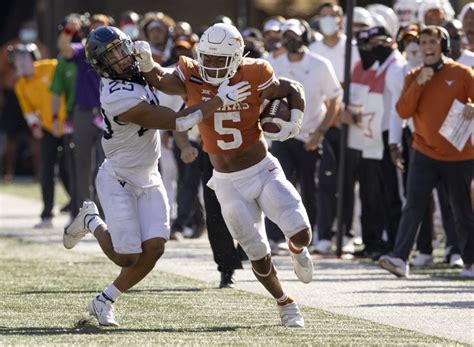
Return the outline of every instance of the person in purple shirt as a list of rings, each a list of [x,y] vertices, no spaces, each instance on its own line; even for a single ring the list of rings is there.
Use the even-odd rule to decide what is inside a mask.
[[[80,206],[82,201],[91,200],[97,200],[93,184],[93,178],[104,158],[104,153],[101,144],[101,138],[103,134],[103,119],[100,113],[100,106],[99,93],[100,77],[86,60],[84,47],[83,43],[73,43],[72,39],[82,28],[83,24],[77,17],[72,16],[66,20],[63,32],[59,35],[57,44],[60,52],[66,59],[71,59],[77,66],[77,73],[75,95],[75,108],[73,116],[73,138],[76,167],[76,203],[72,206]],[[110,17],[100,14],[92,16],[88,30],[92,31],[98,27],[112,24]],[[77,215],[78,211],[71,211],[72,216]]]

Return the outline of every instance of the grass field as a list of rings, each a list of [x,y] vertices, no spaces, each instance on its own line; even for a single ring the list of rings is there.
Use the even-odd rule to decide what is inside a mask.
[[[422,345],[456,345],[454,342],[409,331],[302,306],[306,321],[306,329],[289,329],[281,327],[274,301],[268,298],[236,290],[218,290],[211,284],[155,271],[133,290],[119,298],[116,305],[117,318],[122,326],[115,328],[100,328],[93,320],[78,326],[79,321],[85,318],[85,304],[113,278],[118,269],[103,257],[67,251],[59,246],[27,242],[10,238],[0,238],[0,294],[0,345],[88,344],[97,345],[146,345],[167,344],[220,345],[232,344],[245,345],[379,345],[383,344]]]
[[[41,200],[41,188],[39,182],[24,182],[14,181],[16,182],[8,183],[0,182],[0,192],[14,195],[32,199]],[[61,207],[68,203],[69,199],[67,194],[62,184],[56,183],[55,186],[55,197],[54,201],[56,206]]]

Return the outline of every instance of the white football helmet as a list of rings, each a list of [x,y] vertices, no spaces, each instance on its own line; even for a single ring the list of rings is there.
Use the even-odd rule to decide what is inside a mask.
[[[217,23],[208,28],[202,35],[198,44],[198,58],[200,75],[203,80],[214,85],[219,85],[224,81],[233,77],[237,71],[242,59],[244,48],[244,41],[238,29],[233,25],[221,23]],[[226,57],[226,64],[222,67],[206,66],[205,60],[205,56],[211,56]],[[225,74],[221,76],[224,72]]]

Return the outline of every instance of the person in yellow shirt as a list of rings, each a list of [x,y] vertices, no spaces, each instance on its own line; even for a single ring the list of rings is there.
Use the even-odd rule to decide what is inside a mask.
[[[41,214],[41,220],[34,228],[45,228],[52,227],[52,212],[54,201],[54,170],[56,163],[60,164],[60,176],[68,192],[69,190],[68,177],[58,155],[62,142],[64,131],[63,126],[65,118],[65,103],[62,98],[59,114],[53,114],[51,107],[52,95],[49,88],[57,63],[56,59],[38,60],[39,53],[35,43],[19,44],[9,47],[9,59],[19,77],[15,85],[15,90],[20,106],[35,139],[40,141],[40,179],[43,202],[43,210]]]

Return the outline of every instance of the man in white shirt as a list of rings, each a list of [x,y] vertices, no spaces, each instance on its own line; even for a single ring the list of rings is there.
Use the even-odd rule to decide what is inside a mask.
[[[323,36],[322,40],[313,42],[309,47],[310,51],[326,58],[332,63],[338,80],[342,84],[344,81],[345,54],[346,36],[343,32],[342,26],[343,20],[343,12],[341,7],[333,3],[324,3],[318,8],[319,24],[320,31]],[[357,48],[354,45],[352,49],[351,70],[352,70],[355,64],[360,60]]]
[[[291,78],[301,83],[305,89],[306,107],[300,134],[293,139],[283,142],[273,142],[271,151],[279,160],[288,178],[298,175],[297,180],[300,186],[303,202],[308,212],[311,225],[315,225],[316,215],[316,189],[314,181],[316,166],[318,155],[317,151],[325,135],[340,110],[340,98],[342,90],[333,68],[328,60],[309,51],[307,47],[307,31],[300,21],[296,19],[291,19],[286,21],[282,28],[282,42],[288,53],[274,60],[273,65],[275,74],[280,77]]]

